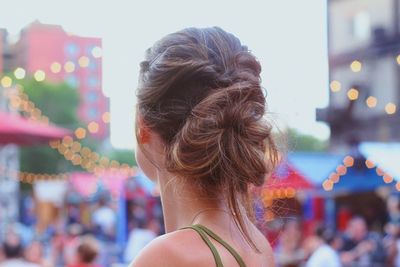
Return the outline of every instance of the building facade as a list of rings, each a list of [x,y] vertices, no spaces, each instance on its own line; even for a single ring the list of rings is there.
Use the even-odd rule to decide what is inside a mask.
[[[35,21],[22,30],[19,41],[10,48],[13,58],[10,62],[9,66],[10,70],[14,70],[19,67],[25,69],[28,75],[34,76],[38,76],[52,82],[66,82],[72,87],[79,90],[80,100],[78,115],[81,121],[87,124],[91,124],[93,137],[100,139],[105,139],[109,134],[109,124],[104,122],[104,117],[108,117],[109,105],[109,99],[105,97],[102,91],[102,72],[101,49],[102,43],[100,38],[84,37],[70,34],[64,31],[61,26],[43,24],[37,21]]]
[[[347,151],[349,147],[363,141],[400,141],[400,45],[400,15],[399,0],[328,0],[328,37],[330,92],[329,107],[317,110],[317,120],[326,122],[330,126],[331,134],[330,144],[333,151]]]

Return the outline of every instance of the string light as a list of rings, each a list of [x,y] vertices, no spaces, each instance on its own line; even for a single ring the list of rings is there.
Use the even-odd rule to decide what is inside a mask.
[[[383,177],[383,181],[388,184],[389,183],[393,182],[393,177],[387,174],[386,173]]]
[[[338,183],[340,179],[340,175],[338,173],[332,172],[334,173],[331,173],[328,179],[332,181],[334,183]]]
[[[91,52],[91,53],[94,58],[98,58],[102,57],[102,49],[99,47],[97,46],[93,48]]]
[[[76,129],[75,132],[75,136],[79,139],[84,139],[86,136],[86,130],[83,128],[80,127]]]
[[[396,111],[396,105],[393,103],[389,103],[385,105],[385,110],[387,114],[391,115],[395,113]]]
[[[324,190],[327,191],[332,191],[333,189],[333,185],[334,183],[330,180],[325,180],[322,185]]]
[[[7,88],[11,87],[12,83],[12,79],[8,76],[3,76],[0,82],[2,86],[2,87]]]
[[[110,112],[104,112],[102,116],[102,119],[104,123],[109,123],[110,121]]]
[[[376,170],[377,175],[379,176],[383,176],[385,174],[383,170],[381,168],[377,167]]]
[[[351,156],[346,156],[343,160],[344,166],[348,167],[352,167],[354,164],[354,158]]]
[[[81,145],[79,142],[74,141],[71,147],[71,151],[75,152],[79,152],[80,151],[82,146]]]
[[[377,98],[373,96],[369,96],[366,100],[366,103],[369,108],[373,108],[376,107],[377,103]]]
[[[354,72],[360,72],[362,68],[362,63],[360,61],[356,60],[354,60],[350,65],[351,70]]]
[[[341,89],[341,83],[338,81],[335,80],[330,83],[330,88],[332,92],[339,92]]]
[[[53,62],[50,66],[50,70],[54,73],[59,73],[61,70],[61,64],[57,62]]]
[[[46,77],[46,75],[44,71],[42,70],[37,70],[34,74],[34,79],[39,82],[44,81]]]
[[[347,93],[348,98],[352,101],[356,100],[357,98],[358,100],[359,92],[357,89],[353,88],[351,88]]]
[[[400,182],[397,182],[395,186],[396,190],[399,191],[400,191]]]
[[[372,160],[367,159],[365,162],[366,167],[370,169],[375,167],[375,165]]]
[[[26,74],[26,71],[22,68],[19,67],[14,70],[14,75],[16,79],[24,79]]]
[[[67,61],[64,65],[64,68],[65,72],[70,73],[74,71],[75,69],[75,64],[72,62],[71,61]]]
[[[99,130],[99,124],[96,122],[90,122],[88,125],[88,129],[90,133],[97,133]]]
[[[83,68],[88,67],[90,62],[88,57],[86,56],[81,56],[78,60],[78,62],[79,66]]]
[[[347,172],[347,168],[343,165],[339,165],[336,169],[337,174],[341,176],[345,175]]]

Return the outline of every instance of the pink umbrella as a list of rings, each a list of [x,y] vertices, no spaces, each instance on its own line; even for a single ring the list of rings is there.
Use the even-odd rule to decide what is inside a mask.
[[[45,143],[51,140],[60,139],[67,135],[71,134],[69,130],[46,124],[26,119],[18,115],[13,115],[6,113],[0,112],[0,145],[5,144],[12,143],[22,145],[30,145],[40,143]]]

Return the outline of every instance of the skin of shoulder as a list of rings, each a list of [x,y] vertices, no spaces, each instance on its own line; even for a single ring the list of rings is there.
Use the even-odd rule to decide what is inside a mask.
[[[195,231],[189,229],[185,229],[166,234],[157,238],[144,248],[134,261],[128,267],[185,267],[189,266],[194,267],[215,266],[215,261],[209,248]],[[259,237],[262,244],[261,250],[263,251],[264,257],[261,266],[264,267],[275,267],[275,264],[272,249],[270,245],[264,238]]]
[[[182,267],[190,266],[194,267],[209,266],[214,263],[211,253],[197,233],[189,229],[186,229],[177,231],[166,234],[155,239],[146,246],[137,257],[128,267]]]

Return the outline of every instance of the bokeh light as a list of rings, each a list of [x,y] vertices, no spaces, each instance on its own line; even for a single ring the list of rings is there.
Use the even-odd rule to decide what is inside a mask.
[[[343,160],[344,166],[348,167],[352,167],[354,164],[354,158],[351,156],[346,156]]]
[[[39,82],[44,81],[46,77],[46,75],[44,71],[42,70],[37,70],[34,74],[34,79]]]
[[[26,74],[26,73],[25,69],[19,67],[14,70],[14,75],[16,79],[24,79]]]
[[[91,53],[94,58],[98,58],[102,57],[102,49],[100,47],[96,46],[92,49]]]
[[[96,122],[90,122],[88,125],[88,129],[90,133],[97,133],[99,130],[99,124]]]
[[[53,62],[50,67],[50,70],[54,73],[59,73],[61,70],[61,64],[57,62]]]
[[[12,83],[12,79],[8,76],[3,76],[0,82],[0,83],[2,87],[7,88],[11,87]]]
[[[358,99],[359,95],[359,91],[357,89],[353,88],[351,88],[347,93],[348,98],[353,101]]]
[[[341,90],[341,83],[338,81],[335,80],[330,83],[330,88],[332,92],[337,92]]]
[[[64,64],[64,68],[65,72],[69,73],[74,72],[75,68],[75,64],[73,62],[69,61],[68,61]]]
[[[328,179],[329,180],[325,180],[322,185],[324,190],[327,191],[331,191],[333,189],[333,185],[334,185],[333,181],[332,181]]]
[[[86,130],[83,128],[80,127],[76,129],[75,132],[75,136],[79,139],[84,139],[86,136]]]
[[[391,115],[395,113],[396,113],[396,109],[397,109],[396,105],[393,103],[389,103],[385,105],[385,110],[387,114]]]
[[[377,98],[373,96],[369,96],[366,100],[366,103],[369,108],[371,108],[376,107],[377,103]]]
[[[78,60],[78,62],[79,66],[83,68],[88,67],[90,62],[88,57],[86,56],[81,56]]]
[[[365,161],[365,163],[366,167],[370,169],[375,167],[375,166],[374,162],[368,159]]]
[[[354,72],[360,72],[362,68],[362,63],[360,61],[356,60],[354,60],[350,65],[351,70]]]
[[[383,181],[386,183],[390,183],[393,182],[393,177],[388,174],[385,174],[383,177]]]
[[[102,119],[104,123],[109,123],[110,121],[110,112],[104,112],[102,116]]]

